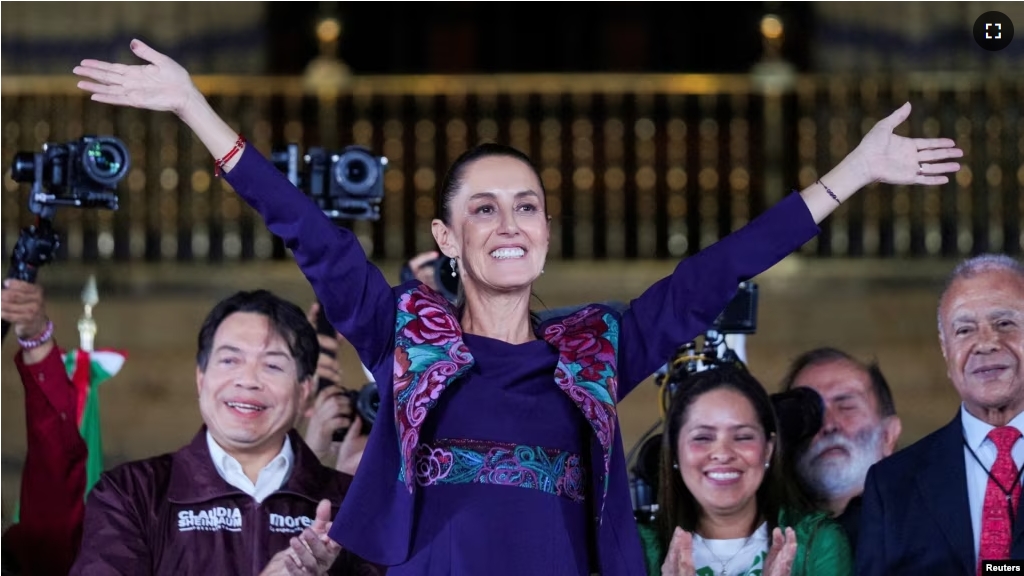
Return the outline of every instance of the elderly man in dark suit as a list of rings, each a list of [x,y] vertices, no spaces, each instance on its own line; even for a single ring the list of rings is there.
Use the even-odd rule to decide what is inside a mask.
[[[951,423],[871,468],[865,488],[860,540],[857,553],[857,574],[867,576],[886,574],[980,574],[985,560],[1024,559],[1024,522],[1019,513],[1022,468],[1024,464],[1024,350],[1024,265],[1008,256],[983,255],[965,261],[956,268],[939,302],[939,337],[949,376],[963,402]]]

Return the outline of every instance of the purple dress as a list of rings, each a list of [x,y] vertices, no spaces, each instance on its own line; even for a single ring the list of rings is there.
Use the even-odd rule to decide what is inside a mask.
[[[413,540],[410,560],[399,568],[391,568],[388,574],[493,574],[494,559],[465,551],[493,549],[500,542],[509,551],[529,551],[544,562],[548,574],[587,575],[588,571],[587,503],[533,489],[476,484],[441,484],[424,487],[414,508],[418,523]],[[543,339],[515,345],[481,336],[465,335],[466,344],[478,362],[449,392],[425,423],[421,440],[452,438],[485,438],[512,444],[546,446],[574,454],[582,454],[590,428],[575,404],[552,382],[558,355]],[[473,418],[459,417],[471,413]]]
[[[334,225],[250,145],[226,180],[263,216],[270,231],[285,240],[332,323],[350,341],[377,381],[381,396],[380,409],[358,471],[332,527],[330,535],[344,547],[367,560],[390,567],[387,574],[408,575],[645,575],[644,558],[632,511],[623,447],[614,404],[667,361],[677,347],[704,332],[733,297],[739,283],[765,271],[819,232],[802,198],[793,194],[737,232],[679,264],[673,273],[648,289],[622,312],[595,303],[566,316],[548,319],[534,328],[539,340],[516,345],[462,332],[457,313],[442,297],[416,281],[392,288],[369,261],[352,233]]]

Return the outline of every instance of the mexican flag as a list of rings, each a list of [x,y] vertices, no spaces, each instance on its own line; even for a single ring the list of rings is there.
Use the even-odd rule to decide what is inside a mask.
[[[124,364],[127,355],[124,351],[112,349],[101,349],[90,352],[79,350],[66,351],[62,356],[67,372],[77,392],[79,412],[77,416],[77,423],[88,450],[86,469],[86,496],[98,480],[103,470],[103,457],[99,408],[98,388],[101,383],[116,375]]]

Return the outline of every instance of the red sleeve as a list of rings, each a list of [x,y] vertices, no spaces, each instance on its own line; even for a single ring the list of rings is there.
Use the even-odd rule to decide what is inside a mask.
[[[21,568],[21,574],[68,574],[79,548],[83,525],[87,450],[77,425],[77,393],[67,373],[58,348],[54,346],[50,354],[41,362],[25,366],[21,351],[16,354],[15,362],[25,389],[27,452],[22,474],[19,522],[4,534],[6,550],[14,553]]]

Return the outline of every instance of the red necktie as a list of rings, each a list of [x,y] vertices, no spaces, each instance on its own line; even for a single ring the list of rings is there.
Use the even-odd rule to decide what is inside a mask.
[[[1013,460],[1011,452],[1013,445],[1022,435],[1020,431],[1010,426],[1004,426],[993,429],[987,436],[997,447],[997,456],[989,474],[982,515],[978,573],[981,574],[981,564],[984,560],[1009,559],[1012,534],[1012,524],[1011,509],[1016,512],[1021,492],[1021,485],[1018,479],[1018,470]]]

